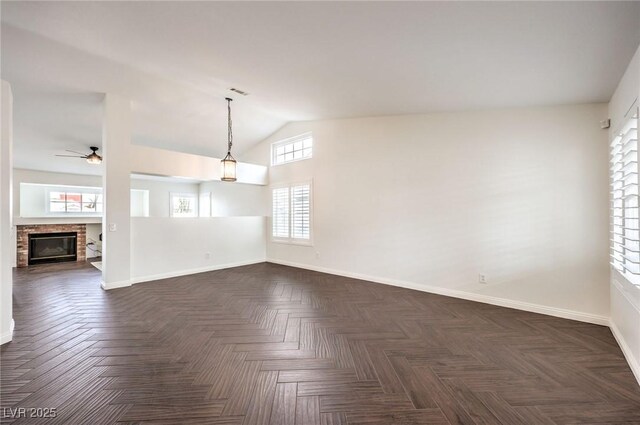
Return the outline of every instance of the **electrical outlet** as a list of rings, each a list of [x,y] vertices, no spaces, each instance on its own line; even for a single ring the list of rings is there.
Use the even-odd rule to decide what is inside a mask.
[[[205,255],[205,259],[210,259],[211,257],[211,253],[209,252],[205,252],[204,257]]]
[[[486,284],[488,281],[488,277],[484,274],[479,274],[478,277],[478,282],[481,284]]]
[[[114,232],[117,230],[117,226],[116,223],[110,223],[109,226],[109,231]]]

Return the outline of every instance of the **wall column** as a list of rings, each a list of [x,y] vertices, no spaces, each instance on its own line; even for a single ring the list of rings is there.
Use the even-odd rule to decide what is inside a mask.
[[[102,288],[106,290],[131,285],[130,278],[130,166],[129,155],[131,136],[131,109],[130,100],[116,95],[106,94],[104,101],[103,130],[102,140],[103,160],[103,178],[104,212],[102,227],[103,242],[102,249]]]
[[[13,171],[12,162],[12,130],[13,116],[12,112],[13,98],[11,87],[6,81],[2,80],[0,93],[1,97],[1,123],[0,128],[1,132],[0,147],[0,304],[0,345],[12,340],[14,325],[12,311],[12,267],[14,260],[11,254],[15,252],[11,247],[13,229],[12,216],[13,212],[12,203],[12,189],[13,185],[12,178]]]

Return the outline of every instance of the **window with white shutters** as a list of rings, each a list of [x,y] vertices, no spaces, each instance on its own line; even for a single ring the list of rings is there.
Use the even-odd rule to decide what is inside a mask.
[[[272,218],[273,226],[273,237],[276,238],[288,239],[290,235],[289,230],[289,213],[290,209],[289,202],[289,187],[279,188],[273,190],[273,214]]]
[[[313,145],[312,133],[306,133],[304,134],[287,139],[272,144],[272,158],[271,165],[278,165],[310,158],[312,157]]]
[[[311,183],[302,183],[285,187],[281,187],[273,189],[272,194],[273,211],[272,220],[272,236],[275,241],[302,244],[311,244],[311,238],[312,215],[311,192]]]
[[[631,281],[636,284],[640,284],[640,228],[638,178],[638,115],[636,107],[635,115],[624,123],[621,129],[615,135],[611,143],[611,256],[611,264]]]
[[[308,240],[310,239],[310,185],[308,184],[291,187],[291,236],[293,239]]]

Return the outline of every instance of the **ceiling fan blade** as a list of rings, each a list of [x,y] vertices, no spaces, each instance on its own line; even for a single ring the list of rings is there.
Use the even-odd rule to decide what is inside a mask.
[[[69,155],[56,155],[55,156],[61,157],[65,157],[82,158],[86,158],[86,156]]]
[[[65,150],[65,151],[77,154],[82,156],[86,156],[86,154],[71,150]]]

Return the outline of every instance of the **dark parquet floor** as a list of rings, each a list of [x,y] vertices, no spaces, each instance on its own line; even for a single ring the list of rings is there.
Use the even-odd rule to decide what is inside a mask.
[[[1,391],[4,423],[71,424],[323,424],[383,425],[402,424],[640,424],[640,390],[609,328],[266,263],[140,284],[107,292],[99,288],[100,273],[89,264],[60,264],[15,271],[14,296],[15,340],[1,347]],[[6,408],[55,408],[57,416],[49,419],[11,418]]]

